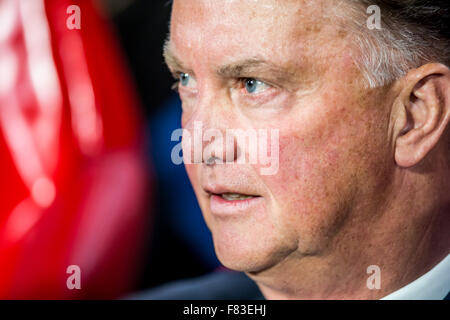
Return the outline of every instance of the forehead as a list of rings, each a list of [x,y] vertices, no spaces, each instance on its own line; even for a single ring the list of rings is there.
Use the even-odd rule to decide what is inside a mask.
[[[274,61],[279,60],[284,62],[289,55],[296,59],[307,54],[321,43],[326,44],[335,37],[338,27],[332,19],[332,12],[334,8],[333,0],[324,1],[320,0],[309,1],[295,0],[175,0],[172,13],[170,45],[172,51],[184,61],[198,62],[200,60],[204,63],[212,62],[217,63],[227,63],[234,59],[247,59],[251,57],[257,57]]]

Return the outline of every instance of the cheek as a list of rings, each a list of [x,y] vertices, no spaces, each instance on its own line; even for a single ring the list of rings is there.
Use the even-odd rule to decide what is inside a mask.
[[[294,200],[298,197],[302,197],[319,193],[323,189],[326,184],[326,178],[330,176],[330,170],[334,170],[342,160],[339,149],[343,149],[340,145],[343,141],[340,136],[342,134],[339,123],[329,123],[327,119],[338,116],[324,113],[312,115],[312,113],[303,118],[306,119],[285,127],[280,132],[279,147],[280,145],[280,169],[279,174],[274,176],[273,182],[277,187],[276,193],[289,194]],[[297,192],[303,190],[305,192]]]
[[[279,174],[272,177],[266,183],[271,190],[274,199],[271,210],[274,215],[278,225],[278,229],[282,230],[290,239],[296,239],[300,252],[312,254],[323,247],[325,243],[323,239],[327,239],[327,235],[332,231],[332,226],[337,219],[341,197],[334,189],[338,189],[333,174],[336,170],[335,164],[340,161],[338,153],[334,152],[327,153],[324,148],[322,152],[313,151],[301,145],[304,139],[284,137],[280,139],[280,167]]]
[[[312,247],[306,242],[319,240],[323,234],[327,234],[338,219],[342,208],[347,208],[349,203],[352,199],[357,182],[354,178],[354,168],[358,166],[357,152],[353,152],[360,142],[354,138],[353,129],[349,130],[346,121],[331,123],[320,117],[291,126],[292,130],[280,131],[280,155],[279,170],[276,175],[263,178],[274,199],[273,208],[281,227],[301,236],[306,246]],[[328,119],[339,117],[338,112],[328,115]]]
[[[280,137],[280,165],[279,174],[275,175],[271,181],[273,193],[279,197],[282,203],[299,204],[304,208],[321,200],[328,177],[330,177],[330,171],[339,161],[339,153],[333,148],[321,143],[318,140],[313,148],[308,146],[310,138],[302,138],[289,135]],[[290,200],[287,202],[282,200]]]
[[[199,165],[195,164],[185,164],[185,168],[188,175],[190,181],[194,189],[195,190],[196,190],[199,178],[198,180],[197,166]]]
[[[185,168],[187,172],[190,179],[193,177],[194,177],[195,173],[195,168],[194,166],[196,165],[190,164],[185,164]]]
[[[197,164],[185,164],[185,168],[192,186],[195,193],[199,205],[206,223],[209,228],[211,225],[210,220],[211,218],[209,214],[209,204],[208,199],[203,193],[202,188],[200,184],[200,175],[201,165]]]
[[[282,227],[290,232],[299,236],[306,248],[312,248],[324,243],[332,233],[337,231],[340,224],[347,215],[357,204],[357,200],[375,196],[380,178],[377,172],[383,172],[383,159],[388,157],[385,141],[385,126],[379,124],[383,123],[383,113],[374,109],[362,109],[357,105],[344,102],[351,100],[330,96],[329,100],[323,97],[320,104],[306,104],[301,113],[291,117],[291,119],[301,119],[294,123],[290,121],[280,124],[280,145],[279,172],[273,176],[262,177],[273,197],[272,209]],[[343,102],[338,104],[333,101]]]

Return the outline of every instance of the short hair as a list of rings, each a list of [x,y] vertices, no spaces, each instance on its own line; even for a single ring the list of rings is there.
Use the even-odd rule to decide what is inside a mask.
[[[360,49],[361,57],[356,62],[364,77],[367,87],[373,88],[389,84],[405,75],[411,69],[416,68],[427,62],[440,62],[450,67],[450,0],[339,0],[341,5],[343,1],[348,3],[350,11],[339,12],[341,17],[351,21],[351,30],[354,34],[355,45]],[[370,30],[367,26],[368,15],[366,10],[373,5],[379,6],[381,13],[381,30],[375,29]],[[168,0],[168,4],[172,4],[173,0]]]
[[[344,0],[350,4],[350,12],[344,12],[345,18],[350,19],[353,37],[361,55],[357,63],[364,76],[367,86],[371,88],[387,85],[406,74],[411,69],[416,68],[428,62],[438,62],[450,66],[450,0]],[[381,17],[381,28],[370,30],[367,26],[367,20],[370,15],[367,10],[372,4],[380,7]]]

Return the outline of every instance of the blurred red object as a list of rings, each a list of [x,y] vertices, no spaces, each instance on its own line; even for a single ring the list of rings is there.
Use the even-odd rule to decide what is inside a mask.
[[[114,298],[126,292],[133,285],[148,217],[146,194],[149,194],[148,172],[143,155],[137,100],[114,38],[108,25],[91,1],[39,0],[0,0],[0,159],[1,171],[0,194],[0,299],[27,299]],[[66,283],[69,276],[66,269],[71,265],[78,265],[81,271],[81,289],[69,289]],[[67,8],[75,3],[80,9],[80,29],[69,29],[67,23],[72,13]]]

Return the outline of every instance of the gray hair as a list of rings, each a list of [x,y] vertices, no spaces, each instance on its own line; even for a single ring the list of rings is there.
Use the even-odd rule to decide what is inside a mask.
[[[351,20],[355,43],[360,50],[361,56],[356,62],[362,71],[368,87],[373,88],[386,85],[403,76],[411,69],[416,68],[428,62],[438,62],[450,66],[450,0],[346,0],[350,5],[351,12],[345,11],[346,18]],[[381,30],[374,29],[369,30],[366,23],[369,16],[366,12],[367,8],[372,5],[377,5],[381,11]]]

